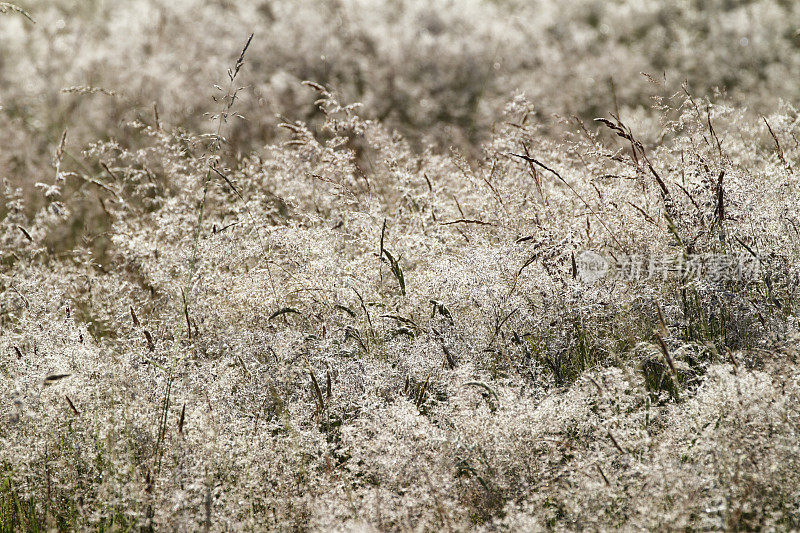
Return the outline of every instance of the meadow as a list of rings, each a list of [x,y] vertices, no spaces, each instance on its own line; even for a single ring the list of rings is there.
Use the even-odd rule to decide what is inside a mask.
[[[791,0],[246,0],[17,0],[0,3],[0,531],[359,531],[800,530],[800,84],[800,4]]]

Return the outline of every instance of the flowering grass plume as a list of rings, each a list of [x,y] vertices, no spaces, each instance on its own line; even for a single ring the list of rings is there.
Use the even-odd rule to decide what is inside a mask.
[[[451,531],[586,530],[790,530],[800,528],[800,395],[798,307],[800,272],[800,100],[792,74],[800,65],[799,7],[779,0],[623,2],[419,1],[33,1],[0,4],[0,496],[0,530],[174,530]]]

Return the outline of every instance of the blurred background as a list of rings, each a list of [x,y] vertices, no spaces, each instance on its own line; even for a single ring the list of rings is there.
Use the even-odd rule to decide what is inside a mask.
[[[235,150],[250,151],[275,141],[279,114],[290,120],[315,121],[315,94],[299,83],[308,79],[331,87],[345,103],[361,102],[363,115],[381,120],[407,137],[417,149],[457,147],[470,151],[489,135],[505,104],[522,91],[540,114],[588,119],[618,111],[644,140],[658,132],[648,121],[656,116],[650,98],[678,93],[685,80],[696,98],[708,97],[742,107],[755,114],[777,109],[781,102],[796,105],[800,99],[800,3],[792,0],[533,0],[247,0],[29,0],[17,3],[29,12],[35,23],[15,13],[0,18],[0,175],[29,189],[48,168],[64,129],[69,129],[68,143],[74,149],[96,140],[126,137],[125,124],[134,119],[153,122],[156,108],[162,122],[198,131],[208,129],[206,112],[213,110],[214,83],[224,84],[226,70],[251,32],[255,33],[243,74],[239,109],[247,119],[235,123],[229,139]]]

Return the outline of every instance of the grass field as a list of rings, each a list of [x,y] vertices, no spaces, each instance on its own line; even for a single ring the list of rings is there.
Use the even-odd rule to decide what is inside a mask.
[[[0,531],[291,531],[800,530],[800,111],[800,4],[789,0],[540,1],[506,0],[22,0],[0,4]]]

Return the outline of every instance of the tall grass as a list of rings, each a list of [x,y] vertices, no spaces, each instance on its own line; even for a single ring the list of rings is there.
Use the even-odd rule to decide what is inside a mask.
[[[180,2],[74,3],[62,0],[0,6],[2,16],[0,203],[0,530],[375,530],[798,529],[798,332],[800,119],[787,73],[800,59],[792,22],[796,6],[776,1],[639,4],[494,2]],[[225,84],[212,84],[228,68]]]

